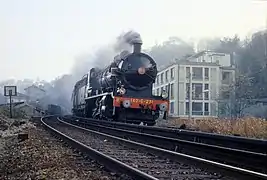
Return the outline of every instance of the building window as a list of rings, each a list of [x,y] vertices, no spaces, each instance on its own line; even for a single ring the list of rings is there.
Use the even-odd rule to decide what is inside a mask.
[[[170,105],[170,113],[173,114],[174,112],[174,102],[171,102]]]
[[[204,91],[204,98],[205,100],[209,100],[209,84],[205,84]]]
[[[166,93],[168,93],[168,85],[166,85],[165,88]]]
[[[215,63],[219,64],[220,62],[220,57],[218,56],[213,56],[213,58],[215,62]]]
[[[189,78],[190,76],[190,67],[186,67],[186,78]]]
[[[171,68],[171,80],[175,79],[174,78],[174,68]]]
[[[164,89],[164,87],[161,87],[161,95],[163,93]]]
[[[159,75],[158,74],[156,80],[157,84],[156,82],[157,86],[159,83]]]
[[[170,98],[173,99],[174,97],[174,84],[171,84],[170,87]]]
[[[203,103],[201,102],[193,102],[192,105],[192,115],[203,115],[203,109],[202,111]]]
[[[168,69],[165,73],[165,81],[168,82],[169,71]]]
[[[208,116],[209,114],[209,103],[205,103],[204,106],[204,115]]]
[[[209,80],[209,68],[205,68],[204,74],[205,78],[205,80]]]
[[[202,90],[203,86],[202,83],[192,83],[192,95],[193,93],[192,99],[195,100],[203,100],[203,95]]]
[[[162,85],[163,83],[163,74],[162,72],[160,76],[161,82]]]
[[[159,88],[155,91],[157,92],[156,95],[159,96]]]
[[[185,114],[188,115],[189,113],[189,102],[186,102],[186,110]]]
[[[186,83],[186,99],[189,99],[190,88],[189,83]]]
[[[192,70],[192,79],[195,80],[203,80],[203,78],[202,69],[204,68],[200,67],[193,67]]]

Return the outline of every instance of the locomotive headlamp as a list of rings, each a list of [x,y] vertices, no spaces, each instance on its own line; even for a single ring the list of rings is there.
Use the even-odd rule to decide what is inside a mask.
[[[138,67],[138,73],[141,75],[145,74],[146,71],[144,67],[140,67],[139,69]]]
[[[162,103],[162,105],[161,103],[159,107],[161,111],[166,111],[167,109],[167,103]]]
[[[168,93],[165,91],[163,91],[161,95],[163,97],[161,98],[167,99],[168,97]]]
[[[123,103],[122,103],[124,108],[129,108],[131,105],[130,100],[124,100]]]
[[[122,86],[119,90],[119,94],[122,95],[124,95],[126,93],[126,89],[123,87]]]

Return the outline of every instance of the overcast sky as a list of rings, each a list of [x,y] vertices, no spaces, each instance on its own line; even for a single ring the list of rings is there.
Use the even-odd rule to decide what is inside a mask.
[[[170,36],[178,36],[184,38],[196,38],[214,36],[230,36],[237,33],[243,37],[248,33],[264,27],[266,23],[267,13],[267,2],[263,2],[250,0],[141,0],[0,0],[0,80],[6,79],[12,77],[18,79],[39,77],[41,79],[50,80],[58,76],[69,72],[74,62],[75,57],[81,54],[91,52],[96,48],[104,44],[110,43],[118,35],[123,31],[134,29],[140,33],[144,42],[144,46],[152,46],[156,41],[160,42],[166,39]]]

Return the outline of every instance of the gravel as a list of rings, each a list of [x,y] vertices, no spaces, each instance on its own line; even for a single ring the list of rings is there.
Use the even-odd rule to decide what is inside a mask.
[[[66,146],[59,140],[53,137],[41,127],[36,127],[32,124],[27,122],[27,123],[17,127],[7,129],[1,133],[2,137],[0,139],[0,179],[3,180],[7,179],[12,180],[18,179],[19,180],[26,180],[36,179],[43,180],[47,179],[52,180],[56,179],[79,180],[104,180],[127,179],[123,176],[120,176],[114,173],[109,172],[105,168],[94,161],[89,159],[86,159],[76,151]],[[28,133],[29,139],[19,142],[16,135],[21,132]]]
[[[229,178],[221,176],[215,173],[210,173],[206,172],[201,169],[184,164],[176,162],[171,161],[171,160],[155,156],[155,155],[144,152],[139,151],[138,149],[134,149],[127,147],[123,145],[118,142],[112,141],[96,135],[90,133],[86,131],[75,128],[58,122],[59,123],[53,123],[52,126],[69,136],[103,153],[121,161],[125,163],[157,178],[162,179],[224,179],[229,179]]]

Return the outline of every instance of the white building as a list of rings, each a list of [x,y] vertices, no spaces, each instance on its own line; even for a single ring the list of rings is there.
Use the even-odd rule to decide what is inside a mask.
[[[46,91],[41,88],[38,87],[34,85],[30,86],[24,89],[25,90],[25,94],[28,96],[30,101],[37,101],[43,98],[44,96],[45,98],[46,92]]]
[[[181,60],[159,71],[157,77],[156,81],[153,86],[153,94],[160,95],[162,91],[170,87],[170,116],[179,117],[188,117],[190,113],[191,117],[198,117],[209,116],[217,117],[218,111],[218,96],[222,89],[226,90],[230,83],[233,82],[235,75],[235,70],[229,54],[218,53],[210,51],[203,51],[185,60]],[[192,96],[189,96],[189,91],[191,91]]]

